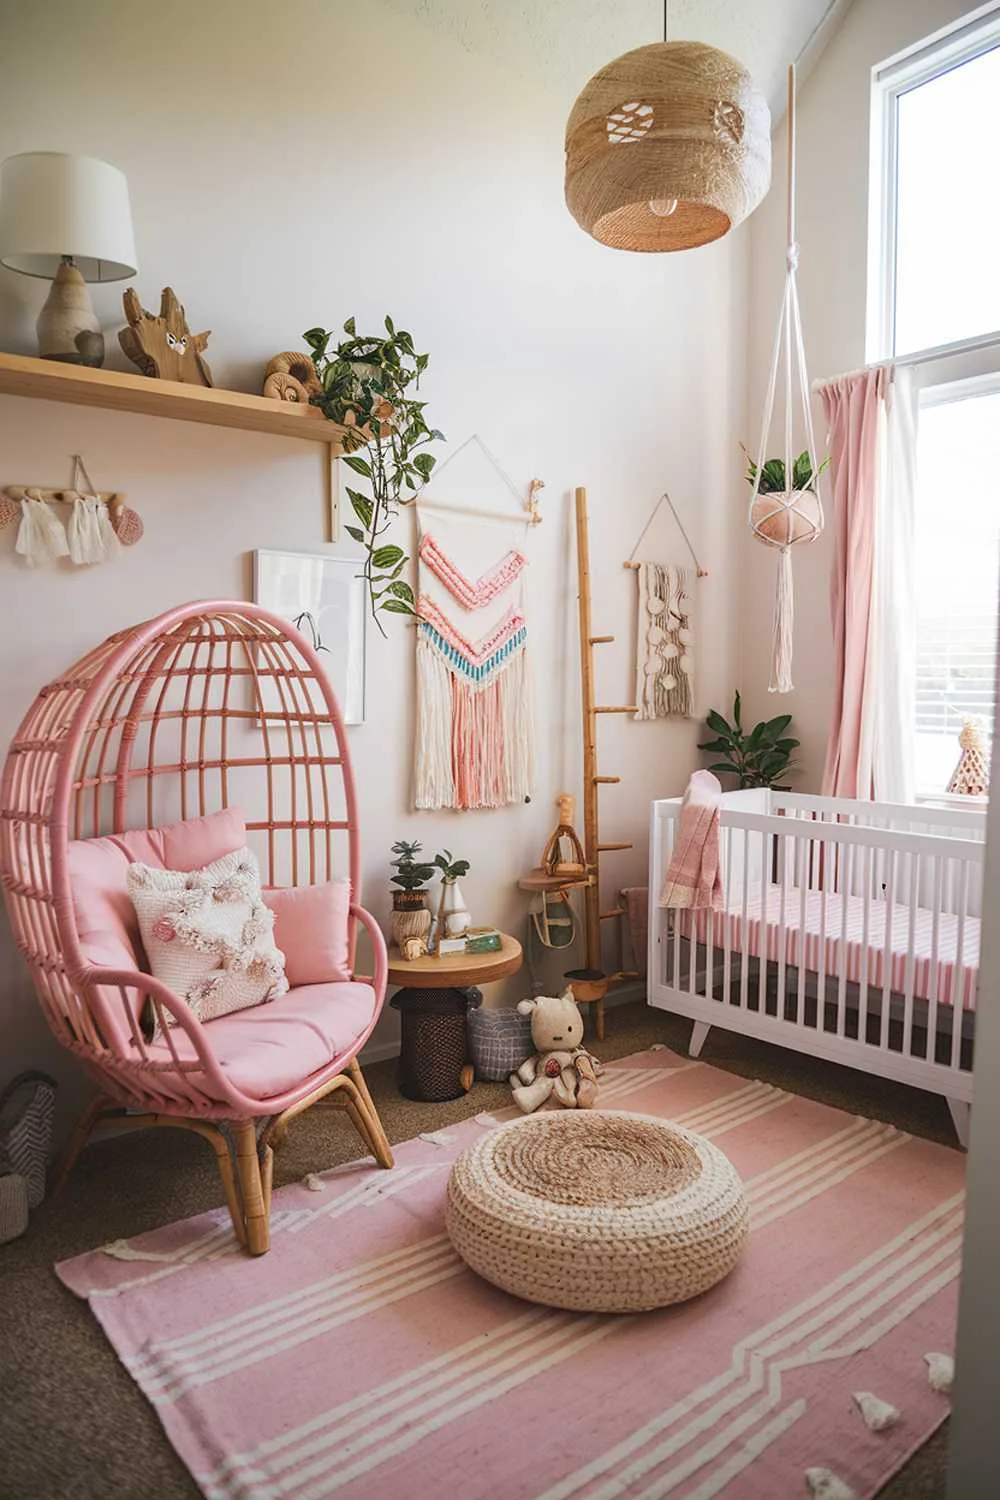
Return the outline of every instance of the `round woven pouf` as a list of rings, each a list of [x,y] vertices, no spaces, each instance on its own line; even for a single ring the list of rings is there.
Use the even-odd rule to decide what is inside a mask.
[[[741,1181],[726,1157],[708,1141],[679,1127],[651,1117],[594,1111],[535,1114],[492,1131],[456,1158],[448,1183],[446,1226],[457,1253],[483,1278],[525,1300],[567,1309],[606,1312],[637,1312],[685,1300],[708,1290],[734,1268],[748,1233],[749,1215]]]

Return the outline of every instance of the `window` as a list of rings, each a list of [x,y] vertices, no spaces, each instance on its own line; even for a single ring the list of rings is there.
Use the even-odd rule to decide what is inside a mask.
[[[1000,276],[996,254],[1000,238],[1000,192],[996,188],[994,101],[1000,97],[1000,5],[995,3],[874,71],[872,123],[872,199],[869,275],[869,360],[895,358],[911,366],[921,396],[913,503],[916,601],[915,654],[915,766],[917,795],[943,792],[959,757],[958,736],[965,717],[979,718],[988,736],[992,732],[997,644],[997,592],[1000,573]]]
[[[992,731],[996,645],[997,581],[1000,564],[1000,388],[956,398],[952,386],[925,393],[920,412],[915,509],[916,653],[916,787],[922,792],[943,791],[958,759],[958,735],[967,716],[982,720],[988,736]]]

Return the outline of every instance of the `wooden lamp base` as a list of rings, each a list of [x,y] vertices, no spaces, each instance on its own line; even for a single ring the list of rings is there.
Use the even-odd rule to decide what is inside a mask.
[[[57,271],[36,324],[40,358],[100,368],[105,358],[105,341],[91,303],[85,280],[76,266],[64,263]]]

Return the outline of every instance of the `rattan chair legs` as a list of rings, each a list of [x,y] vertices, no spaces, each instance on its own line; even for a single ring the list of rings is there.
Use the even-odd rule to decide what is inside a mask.
[[[384,1169],[394,1166],[393,1154],[360,1067],[355,1058],[344,1072],[273,1119],[258,1139],[257,1122],[253,1118],[232,1122],[228,1131],[209,1121],[156,1114],[128,1114],[107,1095],[97,1095],[82,1114],[53,1173],[53,1192],[63,1188],[80,1154],[93,1134],[110,1129],[121,1131],[160,1126],[188,1129],[204,1138],[214,1150],[227,1206],[237,1239],[251,1255],[261,1255],[269,1249],[269,1219],[273,1173],[274,1150],[280,1146],[292,1120],[314,1104],[323,1103],[344,1110],[366,1148]]]

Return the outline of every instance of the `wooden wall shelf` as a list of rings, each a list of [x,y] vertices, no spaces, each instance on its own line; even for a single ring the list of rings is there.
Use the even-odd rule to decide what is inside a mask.
[[[333,453],[343,452],[343,440],[350,430],[327,420],[317,408],[281,402],[260,396],[157,379],[106,369],[96,369],[0,352],[0,393],[208,424],[327,444]]]

